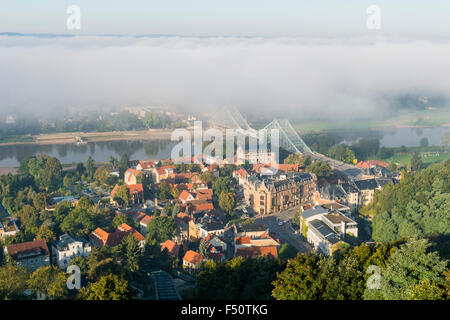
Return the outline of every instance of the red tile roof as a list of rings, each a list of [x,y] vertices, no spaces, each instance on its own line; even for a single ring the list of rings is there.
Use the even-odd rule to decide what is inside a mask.
[[[152,217],[147,215],[142,219],[141,218],[140,224],[145,225],[143,226],[147,226]]]
[[[46,240],[35,240],[33,241],[25,242],[6,246],[6,250],[11,257],[16,260],[21,259],[20,255],[26,254],[45,255],[49,255],[49,250],[45,241]]]
[[[250,244],[250,237],[235,237],[235,243],[236,245],[245,244]]]
[[[239,248],[237,249],[236,256],[241,256],[247,258],[255,258],[263,256],[270,256],[276,258],[278,257],[278,254],[277,247],[273,246],[268,246],[266,247],[247,247]]]
[[[186,201],[191,194],[189,191],[185,190],[183,190],[179,196],[179,200],[180,199],[184,201]]]
[[[170,239],[166,241],[161,245],[161,251],[164,251],[162,250],[167,249],[167,251],[176,257],[177,257],[179,252],[180,246]]]
[[[193,264],[197,264],[201,263],[204,259],[204,257],[200,254],[194,251],[190,250],[186,252],[183,258],[183,260],[187,261]]]

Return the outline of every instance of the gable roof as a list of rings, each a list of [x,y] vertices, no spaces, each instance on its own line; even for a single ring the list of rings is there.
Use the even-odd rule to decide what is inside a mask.
[[[236,252],[236,256],[239,256],[247,258],[255,258],[263,256],[268,256],[276,258],[278,257],[278,252],[277,247],[273,246],[264,246],[262,247],[248,247],[238,248]]]
[[[46,240],[35,240],[33,241],[25,242],[6,246],[6,249],[9,255],[15,260],[19,260],[23,258],[30,258],[28,257],[22,257],[22,255],[32,255],[36,256],[41,255],[49,255],[49,250],[45,241]]]
[[[183,260],[187,261],[193,264],[197,264],[201,263],[204,259],[204,257],[200,254],[194,251],[190,250],[188,250],[185,254],[183,258]]]
[[[161,244],[161,251],[163,251],[165,249],[167,249],[167,251],[176,257],[177,257],[179,252],[180,246],[170,239]]]

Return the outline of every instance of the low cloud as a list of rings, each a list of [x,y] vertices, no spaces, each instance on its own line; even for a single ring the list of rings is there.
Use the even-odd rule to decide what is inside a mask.
[[[168,37],[153,38],[96,36],[58,37],[52,38],[1,36],[0,41],[0,112],[5,113],[20,110],[42,114],[72,108],[95,106],[116,107],[131,105],[162,106],[200,113],[232,105],[246,113],[275,114],[300,118],[325,117],[332,119],[344,119],[385,115],[389,111],[390,97],[405,94],[434,94],[450,96],[448,77],[450,73],[450,43],[446,41],[436,42],[359,38],[353,39],[261,38],[212,37],[208,38]]]

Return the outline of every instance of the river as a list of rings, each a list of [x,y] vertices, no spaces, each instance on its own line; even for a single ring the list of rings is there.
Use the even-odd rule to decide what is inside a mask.
[[[90,142],[85,145],[78,146],[74,144],[63,144],[45,145],[31,144],[0,146],[0,168],[11,167],[16,167],[20,165],[20,161],[29,156],[44,153],[58,158],[61,162],[66,164],[80,162],[85,162],[90,155],[94,160],[100,162],[109,161],[111,155],[119,159],[123,152],[127,153],[130,159],[164,159],[170,157],[171,149],[177,143],[167,140],[135,140],[131,141],[122,141]],[[343,143],[351,144],[354,141],[362,137],[372,137],[380,139],[380,146],[391,147],[398,147],[404,145],[408,147],[413,146],[419,146],[420,139],[424,137],[428,138],[429,145],[442,145],[441,137],[446,132],[450,131],[449,127],[435,127],[433,128],[403,128],[378,131],[368,131],[364,133],[360,133],[352,134],[350,138],[347,134]]]

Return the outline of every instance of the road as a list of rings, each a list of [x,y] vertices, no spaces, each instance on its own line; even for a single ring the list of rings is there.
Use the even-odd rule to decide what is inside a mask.
[[[347,175],[350,179],[357,179],[362,173],[362,169],[359,168],[353,165],[342,162],[335,159],[333,159],[319,153],[315,153],[310,155],[315,159],[319,159],[329,164],[334,169],[342,172]]]
[[[297,206],[274,214],[268,215],[259,215],[254,217],[254,221],[265,226],[269,228],[269,231],[275,233],[275,238],[278,238],[282,244],[287,243],[295,247],[299,252],[304,253],[311,252],[312,248],[307,242],[303,241],[300,235],[295,233],[291,226],[287,222],[291,220],[295,213],[298,211],[299,207]],[[280,220],[283,222],[281,226],[279,224]]]

